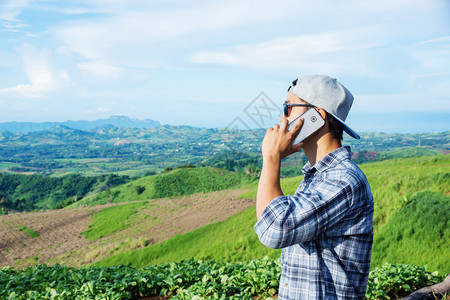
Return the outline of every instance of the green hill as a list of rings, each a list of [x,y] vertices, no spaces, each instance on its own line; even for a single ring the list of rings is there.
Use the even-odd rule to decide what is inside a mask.
[[[216,191],[236,187],[250,183],[257,178],[244,175],[241,173],[228,171],[221,169],[206,167],[204,168],[179,168],[164,174],[143,177],[123,185],[109,189],[97,194],[88,196],[73,205],[73,207],[84,205],[93,205],[124,202],[187,195],[195,193]]]
[[[397,158],[409,158],[413,157],[430,156],[434,156],[443,154],[439,151],[423,147],[407,147],[407,148],[392,150],[394,151],[384,151],[379,153],[378,158],[378,159],[383,160]]]
[[[423,230],[433,230],[429,228],[445,228],[450,216],[448,212],[448,195],[450,184],[450,160],[449,156],[440,156],[390,160],[362,165],[371,186],[375,201],[375,229],[376,243],[380,243],[383,236],[390,247],[374,245],[374,261],[372,268],[379,266],[385,261],[384,257],[391,257],[390,262],[395,263],[397,258],[404,257],[400,262],[421,265],[428,262],[430,269],[446,272],[450,272],[450,267],[445,255],[448,251],[448,230],[442,231],[443,235],[439,233],[439,237],[432,235],[415,252],[405,245],[408,239],[386,239],[393,227],[400,232],[411,230],[411,222],[401,221],[409,214],[415,213],[413,219],[417,220],[417,224],[430,224]],[[222,222],[209,225],[186,234],[177,236],[162,243],[134,251],[119,254],[100,261],[96,265],[130,264],[137,267],[165,262],[178,261],[191,258],[202,259],[212,258],[221,261],[240,261],[264,256],[275,257],[279,256],[279,250],[271,250],[261,245],[253,231],[253,227],[256,221],[255,210],[251,208]],[[282,189],[287,194],[293,194],[302,177],[282,179]],[[254,189],[242,195],[242,197],[255,197],[257,183],[253,183]],[[419,250],[428,247],[428,256],[433,255],[436,259],[428,259],[421,254]],[[430,206],[430,213],[423,213],[423,219],[419,212]],[[388,254],[389,249],[395,249],[395,255]],[[431,214],[435,214],[436,222],[430,220]],[[436,210],[441,211],[441,215],[436,215]],[[430,192],[416,194],[422,190]],[[438,206],[431,209],[434,205]]]
[[[420,191],[427,190],[441,194],[448,194],[450,187],[450,156],[446,155],[441,155],[433,157],[423,157],[415,158],[395,159],[361,165],[361,169],[363,170],[367,177],[373,193],[375,206],[374,221],[374,226],[375,234],[385,224],[389,221],[390,217],[399,209],[409,203],[412,196]]]
[[[38,174],[29,175],[0,173],[0,207],[10,211],[27,211],[41,209],[50,209],[61,208],[88,194],[97,192],[103,190],[107,187],[111,188],[132,181],[128,176],[120,176],[113,174],[94,176],[83,176],[79,174],[70,174],[58,177],[43,176]]]
[[[372,259],[372,263],[376,265],[381,265],[386,262],[409,263],[413,260],[415,265],[428,265],[434,269],[450,271],[450,220],[449,216],[450,210],[450,196],[440,194],[428,191],[422,191],[411,197],[408,204],[397,211],[375,237],[374,242]]]
[[[375,232],[385,224],[391,215],[400,208],[410,201],[409,198],[419,191],[428,190],[442,194],[448,193],[450,189],[450,156],[446,155],[439,155],[439,156],[391,159],[389,160],[364,164],[360,165],[368,180],[374,197],[375,210],[374,217]],[[294,177],[281,180],[282,189],[285,194],[293,194],[299,183],[302,177]],[[256,198],[257,184],[256,182],[253,189],[242,195],[243,197]]]

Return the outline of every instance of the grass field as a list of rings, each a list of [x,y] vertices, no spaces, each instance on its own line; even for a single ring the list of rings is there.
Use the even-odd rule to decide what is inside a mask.
[[[407,263],[413,258],[416,265],[428,265],[429,269],[450,271],[450,220],[449,216],[450,210],[450,196],[428,191],[423,191],[416,194],[409,199],[410,203],[400,209],[392,216],[390,220],[379,232],[375,237],[374,242],[372,259],[372,263],[376,265],[381,265],[386,262]]]
[[[114,206],[106,208],[102,210],[98,213],[94,215],[94,219],[88,230],[83,233],[87,239],[91,240],[95,240],[105,236],[109,235],[122,229],[129,227],[131,222],[130,217],[136,214],[137,211],[144,206],[152,206],[146,200],[141,202],[137,202],[120,206]]]
[[[411,197],[420,191],[427,190],[441,194],[448,194],[450,189],[450,156],[446,155],[441,155],[433,157],[425,157],[387,160],[380,162],[360,165],[367,177],[374,197],[375,207],[374,220],[376,234],[396,211],[410,202]]]
[[[109,189],[97,194],[86,197],[72,206],[93,205],[124,202],[187,195],[202,192],[209,192],[227,189],[242,186],[256,180],[256,178],[247,176],[240,173],[232,172],[208,167],[204,168],[180,168],[164,174],[143,177],[124,185]]]
[[[440,151],[422,147],[405,147],[407,148],[388,151],[380,152],[380,159],[406,158],[416,157],[427,156],[435,156],[443,154]]]
[[[277,258],[280,254],[280,250],[273,250],[262,245],[253,231],[253,227],[256,222],[256,212],[254,207],[253,207],[222,222],[208,225],[183,235],[178,235],[168,240],[153,246],[148,247],[134,251],[125,252],[105,259],[95,264],[101,266],[110,266],[120,264],[129,264],[134,267],[139,267],[166,262],[186,260],[192,258],[203,260],[204,259],[214,259],[218,261],[231,262],[237,262],[267,256],[273,258]]]
[[[450,157],[447,155],[440,155],[436,156],[431,156],[411,158],[404,158],[392,159],[384,161],[364,164],[360,165],[368,180],[374,197],[375,210],[374,217],[375,233],[385,224],[393,213],[403,206],[408,203],[410,198],[417,192],[424,190],[428,190],[442,194],[448,194],[450,190]],[[297,187],[303,176],[298,177],[286,178],[281,179],[281,186],[284,194],[294,194]],[[256,198],[257,187],[257,183],[254,183],[251,190],[241,195],[242,197]]]
[[[429,268],[443,272],[450,272],[450,266],[448,262],[449,244],[449,232],[447,228],[449,221],[448,196],[450,184],[450,160],[448,156],[441,155],[434,157],[426,157],[391,160],[361,165],[371,186],[375,202],[375,240],[372,269],[387,261],[394,263],[400,262],[418,265],[428,264]],[[137,250],[119,254],[100,261],[96,265],[130,264],[137,267],[165,262],[178,261],[191,258],[202,259],[212,258],[221,261],[240,261],[265,256],[278,257],[280,252],[265,247],[260,244],[253,230],[256,220],[254,207],[249,209],[222,222],[206,226],[184,235],[180,235],[156,245]],[[282,190],[287,194],[293,194],[302,177],[281,179]],[[240,196],[246,198],[256,198],[257,182],[247,186],[253,188]],[[408,238],[398,238],[398,232],[410,231],[415,230]],[[426,240],[420,241],[418,237],[424,235],[428,231],[433,231]],[[412,239],[416,239],[416,243],[412,243]],[[424,211],[430,206],[429,212]],[[397,232],[395,235],[388,232]],[[411,246],[406,245],[411,242]]]

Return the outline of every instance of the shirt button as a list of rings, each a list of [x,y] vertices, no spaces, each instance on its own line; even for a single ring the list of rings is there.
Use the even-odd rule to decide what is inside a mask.
[[[288,287],[288,283],[286,283],[285,282],[284,287]]]

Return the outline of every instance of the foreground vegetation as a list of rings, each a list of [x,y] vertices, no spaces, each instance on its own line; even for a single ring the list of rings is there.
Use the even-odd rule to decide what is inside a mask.
[[[235,263],[220,263],[213,260],[200,261],[196,260],[189,260],[176,263],[168,263],[137,269],[127,266],[75,268],[63,267],[58,265],[52,266],[40,265],[22,270],[15,270],[11,268],[4,268],[0,270],[0,297],[6,299],[135,299],[141,297],[156,295],[169,296],[174,299],[252,299],[256,296],[265,297],[274,296],[278,290],[280,271],[280,261],[265,258]],[[386,264],[370,273],[366,299],[378,299],[404,296],[422,287],[441,282],[444,277],[436,272],[430,273],[423,268],[407,265]]]

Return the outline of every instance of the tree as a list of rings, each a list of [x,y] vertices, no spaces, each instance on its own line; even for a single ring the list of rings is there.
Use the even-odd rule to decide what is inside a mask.
[[[135,189],[138,195],[142,194],[146,189],[145,186],[138,185],[134,187],[136,188]]]

